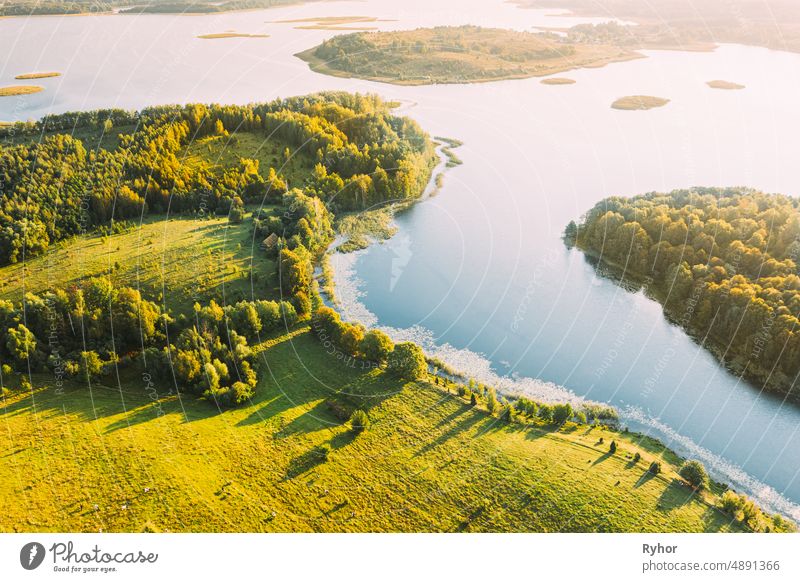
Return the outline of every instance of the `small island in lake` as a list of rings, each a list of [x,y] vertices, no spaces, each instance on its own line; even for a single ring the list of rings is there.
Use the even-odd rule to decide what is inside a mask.
[[[709,87],[713,89],[730,90],[740,90],[745,88],[745,86],[740,84],[722,80],[714,80],[706,83]]]
[[[46,78],[57,77],[62,74],[59,72],[34,72],[32,73],[28,73],[15,76],[15,80],[28,80]]]
[[[276,23],[291,24],[300,24],[294,29],[303,30],[327,30],[350,31],[370,31],[377,29],[373,26],[364,26],[365,23],[383,22],[388,21],[377,17],[361,16],[331,16],[327,17],[315,17],[285,20],[275,21]],[[348,26],[346,25],[356,24],[361,26]]]
[[[569,78],[557,77],[547,78],[542,80],[541,83],[547,85],[569,85],[577,83],[575,80]]]
[[[632,49],[598,43],[575,43],[553,33],[535,33],[468,26],[445,26],[406,31],[362,33],[337,36],[296,55],[307,62],[313,71],[341,77],[352,77],[395,84],[414,85],[447,83],[483,82],[544,76],[584,67],[601,67],[610,63],[643,57]]]
[[[0,97],[13,96],[17,96],[37,93],[43,91],[44,87],[36,85],[18,85],[14,86],[10,86],[0,87]]]
[[[611,106],[613,109],[624,110],[646,110],[666,106],[671,100],[652,96],[638,95],[621,97],[613,102]]]
[[[212,33],[208,34],[200,35],[196,38],[203,39],[216,39],[239,38],[267,38],[270,36],[266,34],[258,34],[240,33],[232,31],[228,31],[221,33]]]

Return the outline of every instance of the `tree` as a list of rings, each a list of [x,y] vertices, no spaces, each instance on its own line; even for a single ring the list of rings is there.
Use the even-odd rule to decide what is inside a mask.
[[[15,328],[9,328],[7,332],[6,346],[12,356],[20,365],[26,364],[33,355],[36,349],[37,343],[35,336],[30,330],[22,324],[18,324]]]
[[[573,411],[572,406],[568,403],[564,403],[562,404],[556,404],[553,408],[553,421],[557,424],[561,425],[568,421],[573,415]]]
[[[699,461],[693,460],[689,460],[682,465],[679,471],[679,475],[685,479],[694,489],[698,490],[707,487],[708,483],[708,477],[705,468]]]
[[[739,519],[739,514],[743,506],[744,500],[739,495],[732,491],[728,490],[723,493],[720,499],[720,507],[721,509],[735,518]]]
[[[360,409],[355,411],[354,411],[350,418],[349,422],[352,430],[355,434],[359,434],[369,428],[370,424],[369,418],[365,411]]]
[[[82,351],[80,355],[80,359],[79,363],[81,376],[88,381],[100,375],[103,369],[103,363],[98,354],[94,351]]]
[[[661,468],[661,463],[657,461],[653,461],[650,465],[648,469],[648,472],[653,475],[657,475],[661,473],[662,467]]]
[[[610,442],[609,451],[611,455],[615,454],[617,450],[617,446],[616,442],[612,440],[611,444]]]
[[[498,409],[499,405],[496,395],[496,390],[492,387],[488,389],[486,399],[487,409],[491,415]]]
[[[360,348],[365,357],[371,361],[382,365],[387,362],[390,355],[394,348],[394,344],[387,334],[379,330],[370,330],[365,335]]]
[[[471,406],[476,406],[478,402],[476,393],[472,392],[470,396],[470,402]]]
[[[419,346],[411,342],[402,342],[395,345],[391,358],[390,366],[394,373],[407,380],[416,380],[424,377],[427,372],[427,364],[424,353]]]

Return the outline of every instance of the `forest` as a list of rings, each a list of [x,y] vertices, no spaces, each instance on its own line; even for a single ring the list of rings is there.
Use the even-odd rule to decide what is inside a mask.
[[[580,224],[570,223],[565,232],[567,243],[575,243],[589,254],[622,271],[622,276],[643,284],[663,305],[668,316],[680,325],[736,372],[768,389],[795,399],[800,395],[796,382],[800,367],[800,220],[797,199],[741,188],[722,189],[699,188],[665,193],[649,193],[631,198],[611,197],[601,201],[584,216]]]
[[[97,232],[112,234],[126,228],[126,219],[166,213],[227,215],[231,224],[244,221],[247,204],[260,206],[251,214],[253,238],[271,241],[258,251],[272,256],[278,265],[276,296],[224,305],[195,303],[192,313],[176,313],[131,287],[114,285],[108,277],[95,276],[37,294],[28,291],[20,302],[0,301],[0,357],[6,383],[16,376],[22,386],[31,372],[50,370],[59,377],[74,378],[90,384],[98,377],[136,361],[154,377],[168,380],[180,390],[203,397],[225,407],[243,403],[252,396],[257,380],[251,345],[265,334],[310,318],[314,296],[313,267],[333,239],[333,209],[359,209],[369,205],[416,198],[423,192],[437,158],[431,141],[415,122],[394,117],[378,97],[328,93],[249,106],[192,105],[154,108],[136,112],[114,110],[63,114],[5,128],[4,136],[9,145],[0,147],[0,257],[5,264],[23,261],[70,237]],[[260,171],[258,160],[241,158],[231,167],[216,168],[184,161],[185,146],[210,134],[230,140],[229,129],[290,145],[285,156],[306,155],[317,162],[302,189],[287,187],[286,178],[273,168]],[[135,131],[120,134],[116,148],[87,149],[72,133],[90,126],[103,133],[134,125]],[[357,335],[351,339],[352,355],[372,354]],[[254,284],[263,274],[250,272]]]
[[[186,146],[209,135],[230,138],[230,134],[257,132],[264,142],[279,141],[293,147],[292,156],[306,155],[317,161],[315,170],[303,186],[305,193],[322,199],[331,211],[361,209],[380,203],[413,199],[423,192],[436,159],[433,145],[415,122],[390,115],[388,107],[376,96],[349,96],[342,94],[323,94],[249,106],[192,105],[155,107],[136,112],[110,110],[52,115],[34,123],[20,122],[0,129],[0,241],[0,265],[45,252],[51,243],[118,221],[151,213],[203,211],[225,215],[248,202],[280,202],[287,185],[274,169],[260,168],[257,160],[245,159],[221,173],[183,162],[180,154]],[[119,145],[114,149],[89,149],[71,134],[88,125],[110,135],[119,126],[133,127],[134,131],[119,135]],[[20,138],[27,135],[35,138],[26,143]]]
[[[146,0],[139,2],[131,2],[127,0],[47,0],[43,1],[33,0],[8,0],[0,5],[0,16],[14,16],[105,13],[121,7],[120,14],[131,13],[208,13],[250,9],[260,9],[296,3],[300,0],[231,0],[224,2],[215,2],[207,0]]]

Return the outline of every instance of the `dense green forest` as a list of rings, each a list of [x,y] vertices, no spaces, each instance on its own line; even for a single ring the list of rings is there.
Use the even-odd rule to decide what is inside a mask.
[[[112,236],[130,227],[123,219],[158,213],[223,214],[234,224],[245,220],[247,202],[260,205],[251,218],[254,241],[266,241],[261,252],[273,256],[278,266],[275,285],[263,287],[264,273],[250,272],[253,287],[263,298],[226,305],[196,303],[192,313],[175,313],[130,287],[114,285],[108,277],[96,276],[37,294],[26,292],[21,302],[0,301],[0,328],[4,330],[0,351],[6,377],[16,372],[24,384],[27,373],[46,370],[88,382],[134,361],[146,367],[154,377],[172,379],[178,388],[227,406],[241,404],[252,396],[257,382],[249,343],[272,331],[310,317],[314,295],[312,268],[333,238],[331,209],[356,209],[378,203],[416,198],[423,192],[437,158],[431,141],[415,122],[390,115],[388,108],[378,97],[328,93],[244,107],[194,105],[152,108],[140,112],[100,111],[49,116],[39,122],[8,127],[3,134],[10,145],[0,147],[0,229],[0,258],[11,264],[46,251],[51,243],[96,230]],[[235,140],[226,128],[286,145],[284,159],[303,155],[317,162],[301,189],[287,187],[286,178],[273,168],[260,170],[258,159],[241,158],[222,168],[186,160],[191,143],[213,135],[217,139]],[[117,126],[136,129],[119,135],[114,148],[88,149],[70,133],[89,127],[105,134]],[[364,335],[352,332],[342,342],[351,357],[372,353],[360,346]]]
[[[632,198],[612,197],[600,202],[587,213],[579,225],[570,223],[565,236],[589,253],[622,270],[623,276],[643,282],[665,306],[666,313],[736,371],[771,390],[797,398],[800,394],[796,381],[800,368],[800,232],[800,213],[797,200],[787,196],[767,194],[747,189],[711,189],[707,188],[641,195]]]
[[[392,116],[378,97],[326,94],[248,106],[216,106],[194,105],[154,107],[138,112],[111,110],[48,116],[35,123],[18,123],[0,129],[0,148],[0,265],[44,252],[51,243],[118,219],[138,218],[146,213],[206,211],[225,215],[248,202],[279,202],[288,185],[275,169],[260,168],[258,160],[242,159],[222,173],[184,161],[181,154],[188,145],[210,135],[225,138],[238,133],[257,133],[265,143],[277,140],[294,148],[288,157],[305,155],[316,161],[315,169],[302,186],[306,194],[321,198],[331,210],[354,210],[384,202],[413,199],[423,192],[436,159],[433,145],[414,121]],[[89,149],[71,134],[88,125],[111,135],[119,126],[133,129],[119,136],[118,147]],[[26,142],[25,135],[35,138]]]

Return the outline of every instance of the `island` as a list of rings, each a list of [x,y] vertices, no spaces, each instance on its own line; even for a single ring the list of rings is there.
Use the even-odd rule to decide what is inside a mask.
[[[352,77],[395,84],[410,85],[441,83],[483,82],[544,76],[584,67],[601,67],[610,63],[642,58],[641,54],[623,47],[591,43],[573,43],[553,33],[534,33],[470,26],[450,27],[446,26],[405,31],[361,33],[337,36],[296,55],[308,62],[313,71],[343,77]]]
[[[364,233],[359,216],[367,210],[420,200],[440,162],[433,139],[412,119],[398,118],[380,97],[335,92],[302,96],[249,105],[167,105],[135,112],[116,109],[65,113],[0,129],[3,156],[8,164],[0,217],[0,412],[9,444],[0,467],[0,531],[214,532],[519,531],[794,531],[794,523],[758,508],[752,500],[713,480],[697,460],[683,459],[652,438],[624,429],[614,408],[586,401],[541,401],[522,394],[505,394],[427,357],[419,346],[345,320],[325,304],[316,272],[339,235]],[[388,228],[386,215],[366,218]],[[437,138],[452,149],[461,142]]]
[[[32,94],[40,92],[44,90],[44,87],[36,85],[17,85],[15,86],[10,86],[0,87],[0,97],[13,96],[18,96]]]
[[[740,90],[745,89],[744,85],[722,80],[714,80],[706,83],[709,87],[713,89],[728,90]]]
[[[662,107],[668,104],[671,100],[652,96],[640,95],[633,95],[620,98],[613,102],[610,106],[614,109],[623,110],[647,110]]]
[[[800,270],[800,213],[794,198],[741,188],[699,188],[668,193],[650,193],[630,198],[614,197],[603,200],[590,209],[579,224],[569,224],[565,238],[589,256],[616,270],[622,282],[641,285],[646,280],[648,293],[663,305],[665,314],[695,338],[735,373],[752,381],[758,388],[774,392],[788,399],[800,400],[800,388],[794,380],[800,372]]]
[[[569,78],[557,77],[548,78],[541,80],[541,84],[550,85],[569,85],[577,83],[575,80]]]
[[[57,77],[62,74],[59,72],[34,72],[32,73],[21,74],[14,77],[17,80],[31,80],[36,79]]]
[[[240,33],[232,31],[228,31],[221,33],[212,33],[208,34],[200,35],[196,38],[203,39],[218,39],[241,38],[267,38],[270,36],[267,34],[258,34]]]
[[[359,16],[331,16],[327,17],[314,17],[274,21],[276,23],[293,24],[297,24],[296,29],[305,30],[325,30],[348,31],[367,31],[376,30],[375,26],[364,26],[365,24],[389,21],[377,17]],[[359,26],[347,26],[355,24]]]

